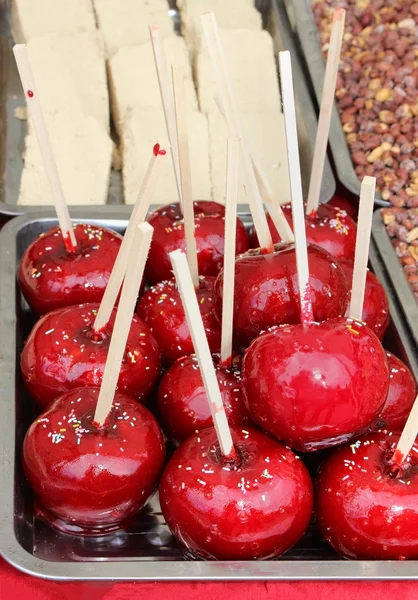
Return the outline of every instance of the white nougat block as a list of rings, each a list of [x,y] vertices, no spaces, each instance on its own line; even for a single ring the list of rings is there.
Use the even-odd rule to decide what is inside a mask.
[[[123,182],[125,203],[130,204],[135,203],[151,154],[152,148],[158,139],[167,139],[167,135],[163,111],[155,109],[133,109],[127,113],[123,123],[122,145],[123,153]],[[189,140],[193,198],[203,200],[211,200],[211,189],[207,119],[203,114],[196,112],[188,114]],[[168,155],[162,166],[162,173],[158,180],[153,199],[153,204],[166,204],[178,200],[177,189],[171,155]]]
[[[281,112],[279,86],[272,38],[266,31],[230,30],[221,30],[220,33],[235,99],[240,112],[275,111]],[[208,52],[204,45],[197,58],[197,67],[196,72],[199,103],[202,111],[206,113],[215,107],[213,97],[218,91],[214,72]]]
[[[65,110],[61,110],[52,115],[47,115],[46,120],[57,166],[66,199],[69,205],[94,205],[105,204],[107,199],[113,144],[104,126],[93,117],[82,115]],[[36,136],[32,125],[29,120],[29,129],[26,139],[26,149],[24,155],[24,162],[18,202],[19,205],[53,205],[53,200],[48,180],[46,176]]]
[[[167,0],[93,0],[98,26],[103,38],[107,57],[112,57],[121,47],[133,45],[140,45],[149,41],[149,24],[159,24],[163,38],[175,36],[173,22],[168,13],[169,8]]]
[[[23,43],[34,37],[53,33],[58,34],[67,34],[79,32],[94,32],[96,28],[94,12],[91,0],[11,0],[11,26],[13,38],[16,43]]]
[[[282,204],[290,203],[290,189],[287,162],[285,132],[283,115],[277,111],[261,111],[241,113],[244,132],[251,154],[257,165],[264,173],[278,201]],[[223,119],[218,111],[214,110],[208,114],[209,137],[212,189],[213,200],[221,203],[225,203],[225,183],[226,163],[227,129]],[[248,199],[244,191],[242,172],[241,170],[238,200],[239,203],[248,204]]]
[[[109,60],[109,81],[113,118],[119,132],[124,116],[127,111],[135,108],[156,109],[162,109],[162,103],[151,41],[139,46],[128,46],[121,49]],[[164,39],[163,42],[168,65],[173,64],[180,66],[184,70],[185,80],[186,107],[189,112],[198,111],[197,97],[193,80],[188,52],[183,39],[178,37]]]
[[[89,32],[70,35],[49,35],[41,37],[33,38],[27,43],[28,53],[35,79],[43,111],[48,114],[53,114],[64,109],[82,115],[95,117],[105,128],[109,130],[109,99],[103,46],[97,32]]]

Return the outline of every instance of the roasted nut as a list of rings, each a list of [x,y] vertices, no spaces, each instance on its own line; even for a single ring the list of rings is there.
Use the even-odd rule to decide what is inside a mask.
[[[376,101],[380,102],[384,102],[387,100],[392,98],[392,90],[387,88],[382,88],[376,92],[375,97]]]
[[[373,163],[380,159],[384,151],[382,147],[383,146],[379,146],[375,148],[374,148],[367,158],[367,160],[369,163]]]
[[[396,119],[395,115],[390,111],[388,110],[383,110],[379,112],[379,118],[381,122],[388,124],[394,123]]]

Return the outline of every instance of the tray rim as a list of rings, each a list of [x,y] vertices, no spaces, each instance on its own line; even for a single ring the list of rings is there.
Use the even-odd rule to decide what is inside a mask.
[[[309,74],[318,106],[321,101],[325,70],[325,65],[318,38],[318,30],[311,11],[311,0],[284,0],[289,19],[295,23],[296,32]],[[329,143],[338,179],[345,188],[358,196],[360,192],[361,182],[355,172],[339,115],[337,105],[334,100],[329,137]],[[391,207],[390,202],[383,200],[379,192],[376,192],[375,204],[384,207]]]
[[[60,581],[212,581],[279,580],[283,581],[310,580],[418,580],[418,561],[351,561],[340,559],[306,561],[294,560],[217,562],[193,561],[155,561],[151,560],[56,562],[36,558],[24,549],[17,540],[13,528],[13,486],[8,485],[14,478],[15,449],[14,444],[15,429],[14,394],[16,371],[14,342],[4,346],[0,362],[0,391],[4,417],[0,421],[0,455],[4,456],[0,464],[0,536],[1,544],[0,553],[6,561],[21,571],[36,577]],[[45,221],[54,225],[57,218],[52,210],[44,210],[39,217],[28,215],[18,217],[9,222],[0,233],[0,268],[2,293],[0,293],[0,335],[14,341],[16,322],[15,306],[16,264],[16,236],[21,229],[33,222]],[[126,223],[125,215],[116,209],[110,219],[105,218],[99,219],[91,212],[79,209],[73,213],[74,221],[85,220],[111,226],[112,222]],[[371,260],[373,267],[382,271],[383,280],[388,285],[388,277],[372,243]],[[392,314],[396,299],[390,295],[391,314],[404,326],[396,312]]]

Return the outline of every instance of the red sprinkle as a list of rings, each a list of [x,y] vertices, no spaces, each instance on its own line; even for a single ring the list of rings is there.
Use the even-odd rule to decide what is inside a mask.
[[[32,90],[28,90],[27,93],[28,97],[32,98],[34,95],[33,91]]]
[[[156,143],[153,148],[153,152],[155,156],[162,155],[166,155],[166,150],[160,149],[160,144]]]

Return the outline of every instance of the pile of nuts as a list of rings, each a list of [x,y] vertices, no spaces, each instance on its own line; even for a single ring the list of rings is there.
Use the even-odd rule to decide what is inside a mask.
[[[382,216],[388,233],[392,240],[393,245],[401,263],[405,274],[411,287],[417,301],[418,301],[418,208],[409,209],[407,210],[400,208],[391,208],[389,209],[382,209]]]
[[[360,180],[366,175],[375,176],[383,199],[388,200],[396,207],[418,207],[418,0],[317,0],[312,8],[318,26],[323,52],[327,54],[332,24],[333,10],[338,7],[346,9],[346,22],[336,94],[342,122],[356,172]]]

